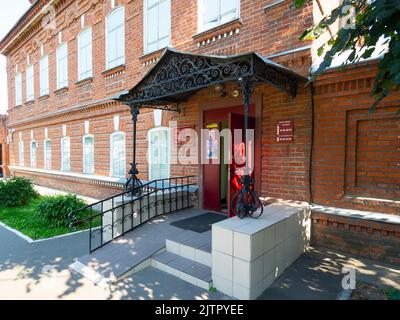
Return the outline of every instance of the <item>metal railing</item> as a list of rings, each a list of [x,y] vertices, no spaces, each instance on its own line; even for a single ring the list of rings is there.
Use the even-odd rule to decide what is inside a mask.
[[[141,186],[137,187],[133,190],[129,190],[86,206],[74,211],[69,214],[70,224],[73,227],[83,224],[89,224],[89,249],[90,253],[102,247],[108,243],[141,225],[158,216],[168,214],[179,210],[188,208],[193,206],[190,199],[190,187],[197,184],[189,181],[196,176],[183,176],[164,179],[158,179],[145,183]]]

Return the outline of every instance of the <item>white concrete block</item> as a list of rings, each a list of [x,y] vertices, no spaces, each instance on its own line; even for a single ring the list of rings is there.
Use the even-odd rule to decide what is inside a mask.
[[[272,273],[273,273],[274,269],[276,265],[275,250],[275,248],[272,248],[272,249],[263,255],[263,275],[264,277]]]
[[[214,287],[219,291],[229,296],[232,296],[233,294],[233,282],[230,280],[228,280],[218,275],[213,274],[212,278],[213,280],[213,287]]]
[[[264,252],[262,253],[265,253],[269,251],[273,248],[274,248],[276,244],[275,239],[275,235],[276,229],[275,225],[273,225],[269,227],[265,229],[264,228],[263,234],[264,232],[264,240],[263,238],[264,246]]]
[[[274,274],[273,272],[272,272],[263,279],[263,284],[264,290],[268,289],[273,283],[275,279]]]
[[[264,234],[263,230],[256,233],[251,236],[251,253],[250,257],[251,261],[263,255],[264,251]]]
[[[195,252],[195,261],[202,264],[206,265],[210,267],[212,266],[212,255],[208,252],[203,251],[198,249],[196,249]]]
[[[249,300],[251,299],[250,294],[250,289],[239,284],[235,283],[233,283],[233,296],[241,300]]]
[[[232,256],[213,250],[212,255],[212,273],[219,276],[224,277],[224,278],[232,281],[233,258]]]
[[[242,260],[234,257],[233,260],[233,282],[240,285],[240,286],[245,287],[249,290],[251,283],[251,264],[247,261]]]
[[[233,237],[234,237],[233,241],[234,245],[234,250],[233,255],[236,257],[246,261],[251,261],[251,238],[249,235],[238,232],[234,232]]]
[[[263,256],[261,256],[250,263],[250,280],[251,288],[252,288],[262,281],[263,277],[264,279],[263,268]]]
[[[275,240],[276,245],[283,242],[287,236],[287,226],[288,222],[287,219],[284,219],[276,223],[276,227]]]
[[[233,232],[230,230],[228,230],[213,226],[212,229],[212,246],[213,250],[219,250],[217,251],[230,255],[234,254],[233,253]]]
[[[179,251],[181,256],[188,259],[195,261],[195,248],[191,247],[186,245],[180,244]]]
[[[180,255],[180,244],[174,241],[168,240],[167,238],[166,243],[166,250],[170,252],[175,254]]]

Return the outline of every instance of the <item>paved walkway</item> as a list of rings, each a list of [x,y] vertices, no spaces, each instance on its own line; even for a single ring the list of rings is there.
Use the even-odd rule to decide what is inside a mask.
[[[222,299],[227,298],[219,293],[212,293],[187,283],[173,276],[153,268],[147,268],[129,277],[106,289],[96,286],[91,282],[68,268],[75,258],[86,254],[88,250],[87,232],[30,244],[5,228],[0,226],[0,299],[179,299]],[[357,280],[384,286],[389,286],[400,289],[400,266],[387,266],[369,260],[359,259],[328,250],[314,250],[300,257],[269,289],[264,292],[260,299],[335,299],[341,290],[341,270],[344,265],[353,265],[357,271]]]
[[[180,279],[153,268],[148,268],[106,289],[94,285],[91,281],[72,271],[68,267],[76,257],[80,257],[88,252],[87,232],[72,235],[60,238],[38,242],[30,244],[0,225],[0,299],[130,299],[223,299],[222,294],[210,292],[187,283]]]

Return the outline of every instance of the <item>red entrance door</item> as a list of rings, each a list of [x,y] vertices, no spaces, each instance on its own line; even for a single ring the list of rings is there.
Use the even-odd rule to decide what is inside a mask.
[[[232,198],[241,187],[240,182],[242,175],[244,175],[246,166],[246,154],[248,157],[247,162],[248,160],[249,167],[253,168],[251,175],[254,179],[254,164],[255,166],[254,155],[255,135],[253,130],[253,139],[248,138],[248,151],[245,150],[244,131],[244,115],[233,113],[229,113],[229,124],[232,134],[232,160],[229,166],[228,177],[229,181],[228,194],[228,212],[229,216],[232,216],[231,211],[231,206]],[[255,117],[248,117],[248,129],[255,129]]]

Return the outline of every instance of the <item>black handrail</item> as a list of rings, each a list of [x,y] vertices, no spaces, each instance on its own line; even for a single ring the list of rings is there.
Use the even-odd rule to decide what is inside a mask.
[[[139,226],[160,215],[166,214],[191,207],[190,196],[190,186],[194,186],[197,184],[189,181],[197,176],[183,176],[171,178],[152,180],[133,190],[128,190],[118,194],[88,205],[74,211],[69,214],[70,222],[70,226],[74,227],[80,224],[89,222],[89,251],[92,252],[119,237]],[[92,244],[92,240],[95,239],[96,233],[100,234],[100,242],[97,246]],[[111,215],[111,222],[104,225],[104,217],[107,213]],[[90,211],[89,215],[82,219],[77,219],[79,213]],[[115,212],[122,207],[122,216],[115,219]],[[121,225],[122,230],[116,236],[114,230],[117,225]],[[139,214],[139,223],[134,225],[134,214]],[[105,240],[103,234],[108,231],[111,232],[111,237]],[[105,202],[111,202],[110,208],[104,210]],[[135,203],[139,203],[139,208],[138,212],[134,212],[134,207]],[[155,202],[151,203],[150,198],[154,193],[155,197]],[[150,211],[155,205],[155,214],[151,216]],[[129,218],[131,225],[126,228],[125,224]],[[147,199],[147,205],[143,207],[142,202]],[[156,195],[161,192],[162,194],[162,200]],[[132,196],[132,191],[136,191],[137,196]],[[169,193],[169,197],[164,196],[167,190]],[[119,198],[119,204],[114,203],[117,198]],[[159,213],[159,205],[162,205],[162,209]],[[175,202],[175,209],[173,209],[172,202]],[[97,222],[100,226],[96,226],[96,220],[101,220]],[[177,194],[172,198],[173,191]],[[181,200],[180,208],[178,204],[179,199]],[[167,209],[166,201],[170,202]],[[93,211],[97,211],[100,208],[99,212],[94,214]],[[186,198],[186,207],[185,204],[185,196]],[[143,214],[147,211],[147,215]]]

